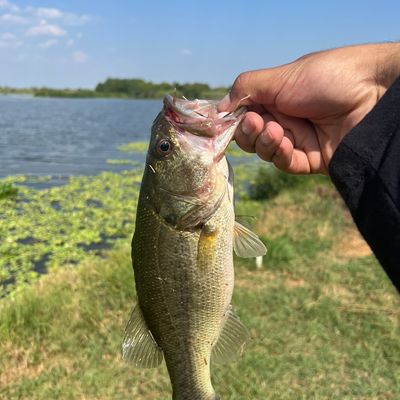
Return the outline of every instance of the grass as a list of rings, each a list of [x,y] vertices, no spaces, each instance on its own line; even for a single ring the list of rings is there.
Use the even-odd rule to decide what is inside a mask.
[[[257,269],[253,260],[235,259],[236,280],[233,304],[242,320],[250,330],[252,338],[247,344],[242,358],[232,365],[213,367],[213,382],[223,400],[263,399],[400,399],[400,359],[399,298],[367,247],[355,230],[350,218],[332,187],[324,181],[303,187],[297,186],[283,191],[268,201],[243,200],[237,203],[238,214],[258,216],[250,221],[269,249],[262,269]],[[129,239],[118,240],[113,250],[107,252],[103,258],[88,255],[79,265],[53,269],[50,273],[0,301],[0,399],[170,399],[170,388],[165,366],[152,370],[133,369],[120,360],[120,347],[123,328],[135,299],[134,285],[129,256]]]

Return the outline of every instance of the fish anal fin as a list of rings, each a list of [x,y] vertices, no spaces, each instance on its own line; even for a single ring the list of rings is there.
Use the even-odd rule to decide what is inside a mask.
[[[256,234],[246,227],[239,223],[240,222],[235,221],[234,230],[233,240],[233,244],[234,250],[237,256],[246,258],[253,257],[257,257],[262,256],[266,254],[267,250],[265,246]]]
[[[212,349],[211,360],[218,364],[224,364],[232,362],[242,354],[243,349],[245,342],[249,337],[249,333],[246,327],[241,322],[238,316],[233,311],[229,310],[226,315],[225,322],[219,337]]]
[[[122,345],[122,356],[124,360],[138,368],[153,368],[157,367],[161,364],[163,357],[163,353],[161,349],[157,344],[147,326],[140,308],[138,304],[137,304],[132,311],[130,318],[125,329],[124,339]]]

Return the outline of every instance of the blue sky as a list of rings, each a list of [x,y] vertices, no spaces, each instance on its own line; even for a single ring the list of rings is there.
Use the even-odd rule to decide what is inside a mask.
[[[307,1],[206,0],[198,1],[72,0],[65,1],[27,0],[0,0],[0,86],[7,85],[19,87],[41,86],[60,87],[92,87],[108,77],[135,77],[153,81],[206,82],[213,86],[231,84],[236,75],[243,71],[286,63],[308,52],[350,44],[394,40],[400,40],[400,2],[387,0]]]

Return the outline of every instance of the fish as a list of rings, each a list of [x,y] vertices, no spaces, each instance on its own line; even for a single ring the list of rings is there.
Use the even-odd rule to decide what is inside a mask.
[[[233,182],[233,172],[225,156],[225,151],[246,111],[244,106],[231,113],[219,113],[215,101],[178,99],[174,96],[165,95],[163,107],[153,123],[138,202],[135,229],[132,241],[132,262],[136,287],[137,301],[126,327],[122,348],[123,358],[136,368],[156,368],[164,358],[172,386],[172,400],[220,400],[213,387],[210,374],[210,363],[229,363],[240,355],[249,333],[233,310],[231,304],[234,283],[233,250],[241,257],[253,257],[265,255],[266,248],[257,235],[235,220]]]

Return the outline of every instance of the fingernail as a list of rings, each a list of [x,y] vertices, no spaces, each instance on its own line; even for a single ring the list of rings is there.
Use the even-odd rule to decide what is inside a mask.
[[[244,135],[250,135],[252,133],[253,129],[252,127],[247,120],[248,119],[244,119],[244,120],[241,126],[241,129]]]
[[[270,144],[270,140],[269,138],[270,132],[268,128],[266,128],[266,131],[261,134],[261,141],[263,145],[268,145]]]
[[[218,103],[217,108],[219,112],[229,111],[229,108],[231,103],[230,99],[230,95],[228,94]]]

